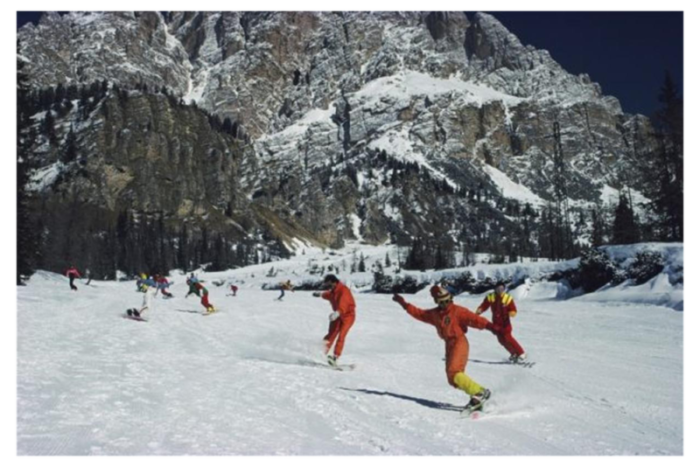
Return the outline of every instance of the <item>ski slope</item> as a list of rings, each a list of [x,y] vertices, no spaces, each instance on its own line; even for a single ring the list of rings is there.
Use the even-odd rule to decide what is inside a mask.
[[[459,418],[468,396],[447,385],[443,363],[444,347],[433,328],[410,317],[387,296],[356,292],[357,320],[347,339],[342,363],[356,363],[355,371],[338,372],[324,366],[320,341],[327,329],[330,305],[306,292],[287,292],[284,302],[275,301],[278,291],[264,291],[252,280],[241,286],[237,297],[226,296],[228,286],[216,287],[211,281],[227,274],[200,274],[220,312],[204,317],[197,297],[183,298],[187,290],[182,276],[174,277],[173,300],[157,298],[145,324],[121,318],[125,309],[142,304],[133,282],[95,282],[89,287],[78,281],[79,292],[70,292],[66,278],[39,271],[18,293],[17,451],[19,455],[320,455],[683,455],[683,314],[665,307],[637,304],[554,300],[541,292],[521,299],[513,333],[537,363],[531,370],[502,363],[507,354],[488,331],[469,330],[471,350],[467,373],[494,393],[484,414],[477,420]],[[405,298],[421,307],[432,306],[427,291]],[[482,297],[461,295],[456,302],[474,309]],[[247,268],[234,271],[243,278]]]

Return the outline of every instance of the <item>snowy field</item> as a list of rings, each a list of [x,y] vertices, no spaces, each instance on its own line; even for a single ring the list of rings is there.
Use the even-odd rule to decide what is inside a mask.
[[[337,372],[325,366],[320,342],[328,326],[329,303],[301,291],[289,293],[281,303],[274,300],[278,292],[260,290],[260,278],[242,285],[238,297],[227,296],[227,287],[212,284],[227,273],[201,274],[220,313],[203,317],[197,297],[185,298],[184,277],[174,277],[173,300],[158,299],[144,323],[121,318],[125,309],[142,304],[133,282],[94,282],[90,287],[78,282],[79,292],[70,292],[66,278],[42,272],[35,274],[26,287],[18,287],[17,451],[19,455],[228,455],[235,454],[500,455],[683,455],[683,314],[667,307],[604,301],[556,300],[543,293],[532,293],[518,302],[520,311],[514,322],[514,334],[536,364],[531,370],[502,363],[507,354],[488,331],[469,330],[471,350],[467,373],[494,393],[480,419],[459,418],[468,396],[446,384],[442,344],[433,328],[411,318],[387,296],[355,292],[358,319],[349,334],[341,362],[357,364],[355,371]],[[432,306],[426,290],[405,298],[420,306]],[[474,310],[482,297],[459,296],[456,301]],[[235,271],[237,277],[248,275],[248,268]],[[259,271],[270,269],[270,264],[252,267]]]

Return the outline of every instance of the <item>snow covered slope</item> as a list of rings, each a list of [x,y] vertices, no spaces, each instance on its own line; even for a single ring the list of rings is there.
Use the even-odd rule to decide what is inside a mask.
[[[326,368],[321,357],[320,341],[327,328],[328,303],[305,292],[288,293],[283,303],[274,300],[278,293],[259,290],[260,271],[237,270],[240,277],[256,275],[243,283],[235,299],[213,283],[227,274],[201,274],[220,313],[203,317],[197,298],[185,299],[184,277],[174,276],[174,300],[157,299],[144,324],[121,318],[123,311],[142,302],[132,282],[96,282],[71,293],[66,279],[50,273],[36,273],[26,287],[18,288],[18,394],[17,447],[19,455],[42,455],[387,454],[400,454],[679,455],[683,453],[683,314],[658,306],[540,299],[519,299],[514,334],[537,364],[530,370],[502,363],[507,354],[488,331],[469,330],[471,350],[467,373],[494,392],[486,414],[477,420],[458,418],[467,396],[446,384],[442,343],[430,327],[411,318],[386,295],[355,293],[358,307],[356,324],[349,334],[342,361],[358,365],[353,372],[338,372]],[[432,306],[424,290],[406,299],[422,307]],[[481,297],[458,297],[457,302],[475,309]]]

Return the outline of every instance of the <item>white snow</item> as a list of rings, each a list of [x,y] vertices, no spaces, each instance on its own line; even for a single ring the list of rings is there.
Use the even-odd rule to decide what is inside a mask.
[[[44,167],[37,169],[31,174],[29,184],[28,182],[27,188],[31,191],[42,191],[47,187],[51,185],[61,173],[66,166],[61,162],[59,161]]]
[[[371,149],[384,150],[395,159],[406,162],[415,163],[427,170],[437,179],[444,180],[453,188],[457,189],[458,185],[454,182],[444,173],[427,162],[423,154],[418,150],[414,150],[413,143],[410,136],[410,126],[404,125],[399,128],[394,128],[384,132],[377,138],[368,143],[367,147]]]
[[[357,240],[363,240],[363,238],[361,234],[360,229],[362,222],[362,221],[359,216],[355,214],[351,214],[349,217],[352,224],[352,230],[353,234]]]
[[[646,242],[627,245],[611,245],[602,247],[610,258],[620,262],[623,266],[627,266],[634,258],[637,253],[644,251],[652,251],[661,253],[665,260],[667,267],[678,267],[683,268],[684,264],[683,257],[684,247],[683,243],[674,243]]]
[[[256,153],[260,158],[269,158],[276,162],[293,160],[301,164],[304,151],[298,146],[303,143],[302,137],[314,135],[319,138],[324,134],[329,135],[329,140],[336,141],[337,126],[330,120],[335,111],[335,105],[331,104],[328,109],[315,108],[308,111],[299,119],[279,132],[262,136],[254,142]],[[323,164],[326,160],[319,160],[312,158],[309,165]]]
[[[25,63],[31,63],[33,62],[21,53],[17,53],[17,59]],[[31,23],[27,23],[27,25],[31,25]]]
[[[42,121],[46,116],[47,112],[48,111],[41,111],[31,116],[30,119],[34,120],[36,122]]]
[[[684,303],[683,298],[683,288],[682,284],[671,285],[668,273],[662,273],[657,276],[646,283],[638,285],[631,284],[630,281],[626,281],[616,286],[611,286],[605,287],[593,294],[589,294],[578,297],[576,300],[587,302],[610,302],[650,304],[669,307],[679,311],[683,310]]]
[[[554,300],[561,300],[566,299],[572,296],[573,292],[567,284],[560,282],[535,282],[528,278],[525,282],[510,292],[513,297],[518,300],[526,298],[532,300],[536,299],[543,300],[547,299]]]
[[[524,203],[529,202],[535,207],[545,204],[545,201],[534,193],[528,188],[511,180],[508,176],[499,170],[487,164],[483,164],[484,171],[490,176],[492,180],[502,191],[503,197],[514,199]]]
[[[615,206],[618,204],[620,195],[620,190],[614,188],[606,184],[604,184],[601,191],[601,200],[605,203],[611,204]],[[633,203],[635,207],[641,206],[649,203],[651,201],[638,191],[630,188],[629,190],[631,194]],[[628,188],[625,188],[625,197],[627,194]]]
[[[341,362],[358,364],[353,372],[335,372],[324,366],[320,342],[328,327],[329,303],[301,290],[287,294],[283,303],[276,302],[277,292],[261,291],[261,283],[289,278],[297,283],[308,263],[339,264],[363,253],[368,266],[388,253],[394,262],[396,251],[387,245],[374,247],[355,243],[340,251],[329,251],[298,244],[306,252],[287,260],[217,273],[199,273],[220,313],[202,317],[198,298],[185,299],[184,275],[173,273],[172,300],[158,299],[145,324],[121,318],[126,308],[139,306],[142,298],[132,282],[93,282],[90,287],[78,280],[78,292],[70,292],[66,278],[45,271],[34,274],[26,287],[18,287],[17,408],[17,454],[22,455],[272,455],[276,454],[397,455],[683,455],[683,314],[658,306],[616,301],[559,300],[551,285],[531,282],[528,295],[514,290],[519,311],[512,331],[536,364],[531,370],[501,363],[508,355],[489,331],[469,330],[470,358],[466,373],[494,392],[486,413],[478,420],[460,419],[458,411],[467,401],[466,395],[448,385],[444,373],[444,346],[432,328],[411,318],[387,296],[355,292],[358,319],[349,333]],[[519,268],[564,267],[539,263],[477,266],[484,274],[511,273]],[[405,298],[421,307],[432,307],[427,290]],[[457,302],[474,310],[484,296],[457,296]],[[213,285],[220,280],[239,285],[238,297],[227,296],[228,288]],[[350,276],[347,272],[339,274],[344,281],[362,283],[371,272]],[[661,275],[649,290],[666,289]],[[272,266],[278,272],[275,278],[264,277]]]
[[[523,99],[500,92],[486,86],[463,80],[457,76],[452,76],[448,79],[443,79],[415,71],[409,70],[404,70],[394,75],[373,80],[366,84],[352,96],[356,99],[365,99],[363,106],[371,106],[375,102],[387,97],[391,97],[400,100],[405,100],[415,96],[426,96],[431,97],[452,92],[458,92],[460,98],[467,102],[481,105],[487,102],[497,100],[503,101],[505,105],[516,105],[524,100]]]
[[[175,36],[171,34],[167,24],[165,21],[161,21],[161,26],[166,39],[165,44],[168,49],[172,51],[178,49],[184,49],[181,42]],[[191,63],[188,59],[185,64],[191,67]]]
[[[335,113],[335,105],[331,104],[328,109],[324,109],[314,108],[305,113],[303,117],[298,120],[281,131],[270,135],[265,135],[258,140],[259,143],[270,141],[280,141],[285,139],[289,139],[295,142],[297,138],[305,134],[308,129],[313,125],[320,124],[324,124],[334,128],[336,126],[331,122],[331,118]]]
[[[188,87],[187,92],[183,99],[185,103],[193,103],[199,105],[202,100],[204,92],[207,86],[210,69],[205,66],[197,71],[194,81],[192,80],[191,75],[188,79]]]

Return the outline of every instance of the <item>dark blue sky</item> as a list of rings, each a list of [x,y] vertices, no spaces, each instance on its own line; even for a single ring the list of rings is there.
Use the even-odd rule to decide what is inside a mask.
[[[548,50],[554,59],[568,71],[575,74],[588,73],[593,81],[599,82],[605,94],[619,98],[625,112],[650,115],[659,107],[657,95],[667,69],[682,92],[683,86],[683,12],[490,12],[525,44]],[[41,12],[18,12],[17,21],[18,27],[28,22],[38,22]]]
[[[683,88],[683,12],[489,12],[525,44],[548,50],[553,58],[568,71],[575,74],[588,73],[592,80],[600,84],[604,94],[618,97],[625,112],[649,115],[659,108],[657,97],[667,69],[681,92]]]

